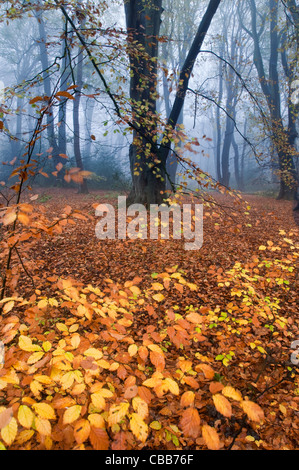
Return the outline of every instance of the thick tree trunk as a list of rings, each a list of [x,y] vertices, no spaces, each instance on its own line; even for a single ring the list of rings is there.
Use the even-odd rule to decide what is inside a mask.
[[[251,33],[254,43],[254,62],[259,78],[261,87],[267,102],[269,110],[272,139],[278,157],[279,171],[280,187],[278,199],[293,199],[296,191],[296,173],[293,159],[294,149],[289,139],[288,131],[284,128],[281,113],[278,67],[279,42],[278,31],[278,4],[277,0],[269,0],[270,18],[270,48],[269,71],[269,78],[267,81],[260,45],[260,38],[257,29],[257,10],[255,0],[250,0],[251,14]]]
[[[126,22],[128,35],[128,47],[131,71],[130,94],[132,111],[137,129],[133,133],[133,142],[130,149],[130,164],[132,179],[132,189],[128,199],[128,203],[138,202],[146,205],[162,202],[165,189],[165,170],[161,165],[157,156],[157,148],[154,144],[153,138],[157,130],[156,125],[157,77],[158,40],[160,28],[162,9],[162,0],[155,0],[150,3],[146,0],[126,0],[125,5]]]
[[[158,149],[156,135],[157,128],[155,122],[157,91],[157,73],[158,39],[160,27],[162,8],[162,0],[154,0],[150,3],[146,0],[125,0],[125,8],[128,36],[131,77],[130,93],[132,109],[137,127],[133,134],[133,143],[130,150],[130,161],[133,187],[127,202],[138,202],[148,205],[152,203],[161,203],[166,189],[166,182],[165,173],[168,155],[171,149],[171,142],[167,137],[169,130],[175,129],[183,106],[191,74],[197,57],[213,17],[216,12],[221,0],[211,0],[202,20],[180,73],[179,84],[174,104],[171,110],[164,135],[165,142]]]

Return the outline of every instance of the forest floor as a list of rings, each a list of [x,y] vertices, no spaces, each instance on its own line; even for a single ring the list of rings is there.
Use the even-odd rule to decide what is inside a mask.
[[[69,206],[88,216],[87,220],[76,219],[74,224],[66,224],[61,232],[42,237],[21,253],[24,268],[14,294],[38,303],[38,310],[16,307],[4,316],[4,340],[10,347],[2,379],[10,366],[14,366],[15,355],[24,362],[31,354],[25,349],[17,350],[17,340],[27,324],[28,332],[40,341],[47,338],[52,344],[53,357],[47,350],[41,362],[30,361],[32,378],[28,380],[28,368],[16,367],[19,383],[29,396],[22,402],[34,407],[35,400],[48,399],[60,418],[63,411],[57,400],[68,396],[66,384],[60,392],[48,382],[46,394],[31,385],[36,373],[63,380],[50,375],[49,365],[64,340],[75,358],[69,370],[89,371],[93,368],[75,357],[89,346],[102,348],[106,362],[96,357],[94,365],[102,380],[115,394],[112,401],[107,393],[105,421],[109,422],[109,404],[132,400],[138,395],[149,405],[149,416],[145,412],[146,429],[133,430],[135,425],[110,421],[106,434],[90,433],[89,438],[75,437],[64,430],[60,420],[52,429],[51,442],[41,430],[39,439],[27,438],[13,440],[11,448],[72,448],[78,446],[119,449],[200,449],[217,447],[231,449],[299,449],[299,370],[291,361],[291,343],[299,339],[298,286],[298,253],[299,229],[292,210],[293,203],[254,195],[245,195],[250,209],[248,213],[236,212],[227,218],[216,209],[204,208],[203,246],[198,251],[185,251],[182,240],[98,240],[95,235],[95,206],[100,203],[117,204],[117,193],[93,190],[88,195],[79,195],[73,190],[35,189],[38,199],[34,201],[49,219],[55,219]],[[67,290],[70,286],[88,300],[87,309],[100,295],[105,295],[108,318],[103,315],[71,315],[70,303],[77,301]],[[217,430],[221,444],[195,430],[197,415],[188,420],[182,394],[190,391],[194,394],[187,399],[193,400],[202,422]],[[85,388],[70,393],[68,406],[80,405],[82,421],[90,412],[89,395],[98,391],[92,378]],[[217,402],[222,390],[229,385],[239,391],[243,397],[257,404],[260,408],[247,411],[245,420],[241,400],[227,392],[225,402]],[[22,393],[9,384],[8,394],[0,388],[0,399],[5,406],[20,405]],[[117,319],[109,314],[109,296],[119,307]],[[60,309],[49,301],[60,296],[65,302]],[[8,338],[6,324],[14,324],[14,335]],[[164,391],[159,388],[165,377],[171,379]],[[65,426],[77,432],[76,420]],[[80,333],[81,345],[71,338]],[[41,301],[46,298],[50,308],[45,309]],[[258,419],[259,409],[263,409],[263,420]],[[179,393],[171,380],[179,384]],[[154,376],[156,382],[145,382]],[[128,345],[137,345],[128,351]],[[32,320],[38,316],[38,324]]]

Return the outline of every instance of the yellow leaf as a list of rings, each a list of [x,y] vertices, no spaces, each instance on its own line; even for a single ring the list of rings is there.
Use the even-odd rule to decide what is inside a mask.
[[[155,290],[160,291],[158,290],[163,290],[164,288],[164,287],[161,283],[155,282],[156,283],[152,283],[152,289]]]
[[[96,392],[91,395],[91,399],[93,404],[96,408],[100,410],[104,410],[106,405],[105,399],[104,398],[101,393],[102,392]]]
[[[198,286],[196,284],[192,283],[187,283],[187,285],[191,291],[195,291],[198,290]]]
[[[26,405],[20,405],[18,409],[18,418],[19,422],[24,428],[29,429],[33,423],[34,415],[31,409]]]
[[[39,396],[41,391],[43,390],[43,386],[38,381],[34,380],[31,382],[30,383],[30,388],[33,394],[37,397]]]
[[[264,413],[260,406],[253,402],[248,400],[246,400],[241,402],[241,405],[244,411],[247,415],[250,420],[257,422],[262,422],[264,419]]]
[[[179,390],[178,384],[172,379],[170,378],[166,378],[165,381],[167,384],[170,392],[174,394],[175,395],[179,395],[180,391]]]
[[[14,306],[14,301],[12,300],[4,304],[3,309],[3,313],[6,314],[11,311]]]
[[[88,419],[90,423],[93,427],[105,429],[105,423],[104,419],[100,414],[96,413],[91,413],[93,414],[89,414]]]
[[[48,300],[47,299],[43,299],[39,301],[37,305],[39,309],[43,309],[43,308],[47,307],[48,303]]]
[[[42,384],[48,385],[52,383],[52,380],[49,376],[45,375],[35,375],[34,378],[36,380]]]
[[[68,330],[67,326],[63,323],[58,322],[57,324],[56,322],[56,326],[59,331],[64,332],[68,332]]]
[[[105,388],[101,388],[103,389],[100,389],[98,393],[102,395],[101,396],[105,398],[109,398],[113,397],[113,393],[112,391]]]
[[[141,291],[140,290],[137,286],[130,286],[129,289],[131,290],[132,294],[136,296],[140,295]]]
[[[74,334],[71,339],[71,345],[72,345],[74,349],[78,348],[78,347],[80,344],[80,335],[78,334]]]
[[[84,305],[80,304],[77,309],[77,312],[80,317],[81,317],[85,316],[88,312],[87,308]]]
[[[160,294],[156,294],[151,297],[158,302],[160,302],[165,298],[163,294],[159,293]]]
[[[30,429],[27,429],[22,431],[17,435],[16,439],[16,443],[20,445],[24,443],[31,439],[35,432],[33,429],[29,430]]]
[[[21,350],[28,352],[41,351],[41,347],[38,345],[36,345],[32,344],[32,342],[31,338],[28,337],[23,335],[20,335],[18,344]]]
[[[46,353],[47,352],[51,349],[52,346],[50,342],[49,341],[45,341],[42,343],[42,347]]]
[[[13,416],[10,421],[5,427],[1,429],[1,436],[6,445],[11,445],[13,442],[17,434],[18,427],[16,419]]]
[[[140,416],[136,413],[132,413],[130,420],[130,428],[135,437],[139,440],[144,443],[146,441],[148,434],[148,426],[143,420],[141,416]]]
[[[63,389],[63,390],[67,390],[67,389],[71,388],[74,382],[75,378],[73,371],[70,371],[66,373],[61,377],[60,382]]]
[[[284,413],[285,417],[287,414],[287,410],[285,406],[281,404],[279,404],[279,409],[283,415]]]
[[[109,362],[105,361],[107,360],[101,359],[98,361],[98,365],[104,369],[109,369],[110,367],[110,366]]]
[[[57,299],[53,298],[49,298],[48,301],[49,301],[49,305],[52,306],[58,307],[59,304],[58,303]]]
[[[49,419],[56,419],[55,411],[54,410],[51,405],[43,402],[41,403],[36,403],[32,405],[32,406],[39,417]]]
[[[131,344],[128,349],[128,352],[131,357],[133,357],[138,352],[138,348],[136,344]]]
[[[213,398],[214,403],[216,410],[224,416],[230,418],[232,414],[232,410],[230,402],[223,396],[222,395],[218,393],[219,394],[214,394],[212,398]]]
[[[81,409],[82,407],[79,405],[74,405],[72,406],[66,410],[63,416],[63,424],[69,424],[78,419],[79,415],[80,417]]]
[[[147,417],[149,412],[148,407],[148,405],[141,397],[137,396],[133,398],[132,403],[133,408],[139,416],[143,419]]]
[[[149,344],[148,347],[151,351],[157,352],[159,354],[164,355],[164,352],[163,351],[158,345],[154,344]]]
[[[71,325],[69,329],[69,333],[70,331],[71,333],[77,331],[79,327],[79,324],[76,323],[76,324]]]
[[[90,356],[94,358],[96,360],[101,359],[103,356],[103,352],[95,348],[89,348],[84,352],[84,356]]]
[[[222,393],[225,397],[230,398],[237,401],[242,401],[242,394],[237,390],[230,386],[226,386],[222,389]]]
[[[150,428],[156,430],[160,430],[162,426],[160,422],[156,421],[154,421],[150,423]]]
[[[202,436],[209,450],[219,450],[220,448],[220,442],[218,434],[216,430],[212,427],[208,425],[203,425],[202,428]]]
[[[126,415],[128,411],[129,407],[129,403],[128,402],[124,402],[119,404],[114,404],[110,407],[108,415],[108,422],[109,426],[113,426],[114,424],[118,424]]]
[[[40,351],[42,352],[35,352],[29,356],[28,360],[27,361],[28,364],[33,364],[37,362],[44,356],[44,352]]]
[[[51,434],[51,424],[49,420],[44,418],[43,418],[36,416],[34,422],[36,430],[40,433],[38,434],[40,434],[44,436],[50,436]]]

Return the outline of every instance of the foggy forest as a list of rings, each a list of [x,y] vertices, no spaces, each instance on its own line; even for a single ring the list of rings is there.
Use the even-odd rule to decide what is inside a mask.
[[[141,459],[152,464],[195,464],[198,450],[297,450],[299,446],[299,339],[298,288],[299,224],[299,6],[297,0],[0,0],[0,450],[90,450],[113,451],[103,463],[142,465]]]

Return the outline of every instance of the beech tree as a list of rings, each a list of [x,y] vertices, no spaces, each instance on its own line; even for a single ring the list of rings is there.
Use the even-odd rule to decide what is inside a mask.
[[[210,0],[206,10],[180,72],[176,96],[165,127],[162,139],[157,139],[157,116],[156,112],[157,94],[157,74],[158,40],[162,11],[162,0],[156,0],[152,2],[145,0],[125,0],[126,23],[128,35],[131,78],[130,93],[133,117],[136,127],[133,132],[133,142],[130,148],[130,164],[133,188],[129,197],[129,202],[138,202],[146,205],[162,202],[166,187],[167,170],[166,165],[171,146],[171,142],[168,136],[175,128],[184,104],[190,78],[195,61],[199,53],[207,32],[221,0]]]
[[[280,187],[278,198],[292,199],[297,187],[295,167],[293,157],[296,152],[289,132],[283,121],[281,95],[279,73],[279,50],[281,46],[278,19],[278,4],[277,0],[269,0],[268,4],[269,20],[269,37],[270,53],[267,58],[263,55],[261,41],[265,29],[266,15],[261,15],[257,7],[256,0],[248,0],[244,6],[248,7],[250,21],[250,25],[245,26],[244,13],[239,15],[243,28],[249,35],[252,38],[254,50],[254,63],[258,76],[262,92],[265,98],[268,109],[268,120],[269,130],[273,146],[276,151],[278,159]]]

